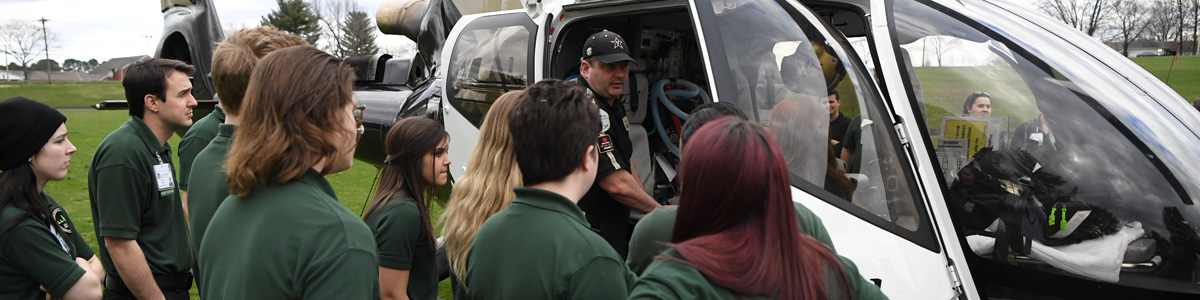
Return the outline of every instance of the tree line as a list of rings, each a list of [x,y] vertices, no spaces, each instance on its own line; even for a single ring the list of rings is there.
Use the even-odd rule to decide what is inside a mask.
[[[326,51],[337,57],[345,57],[374,54],[380,51],[375,42],[377,30],[370,16],[364,12],[355,0],[276,0],[279,7],[261,19],[261,25],[269,25],[301,37],[310,44]]]
[[[1038,0],[1037,5],[1041,11],[1089,35],[1104,41],[1120,44],[1122,54],[1129,55],[1129,46],[1137,40],[1149,40],[1159,42],[1177,41],[1194,45],[1200,33],[1200,0]],[[1197,51],[1193,45],[1192,50]]]

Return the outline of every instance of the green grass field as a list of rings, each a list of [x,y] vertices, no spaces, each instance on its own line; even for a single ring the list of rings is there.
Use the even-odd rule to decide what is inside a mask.
[[[5,99],[18,95],[43,102],[53,107],[86,107],[104,100],[121,100],[125,99],[121,82],[67,82],[48,84],[44,82],[0,82],[0,99]]]
[[[1193,101],[1200,97],[1200,56],[1180,56],[1178,65],[1173,65],[1174,57],[1145,57],[1131,59],[1133,61],[1161,80],[1165,82],[1185,99],[1189,101]],[[1168,79],[1168,72],[1171,74]]]

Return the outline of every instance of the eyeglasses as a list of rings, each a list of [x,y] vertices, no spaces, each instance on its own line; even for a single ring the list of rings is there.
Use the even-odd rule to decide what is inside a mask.
[[[991,97],[987,92],[978,91],[971,93],[971,96],[975,96]]]
[[[360,137],[365,131],[365,127],[363,125],[363,119],[366,107],[362,105],[357,105],[353,111],[353,116],[355,123],[357,127],[357,132]]]

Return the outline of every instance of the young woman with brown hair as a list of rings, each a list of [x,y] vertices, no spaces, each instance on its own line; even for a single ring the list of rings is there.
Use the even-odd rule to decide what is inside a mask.
[[[684,149],[680,172],[682,182],[681,199],[670,249],[647,268],[633,289],[631,299],[733,299],[756,298],[798,299],[878,299],[885,298],[874,285],[861,278],[852,262],[840,258],[828,248],[798,229],[792,200],[787,167],[776,143],[763,127],[749,121],[728,117],[703,125]]]
[[[382,300],[398,299],[431,300],[438,299],[438,269],[435,257],[436,242],[429,214],[430,197],[436,188],[447,183],[450,160],[448,153],[448,134],[439,122],[423,117],[408,117],[394,124],[388,132],[385,145],[387,155],[381,170],[379,188],[363,219],[374,232],[379,255],[378,268]]]
[[[309,46],[294,46],[273,52],[259,61],[252,74],[242,106],[241,121],[225,164],[231,196],[217,209],[201,242],[199,254],[203,283],[200,294],[213,299],[377,299],[379,295],[375,240],[366,224],[339,202],[333,189],[324,176],[350,169],[357,140],[356,128],[361,126],[362,108],[355,105],[352,95],[353,70],[339,59]]]

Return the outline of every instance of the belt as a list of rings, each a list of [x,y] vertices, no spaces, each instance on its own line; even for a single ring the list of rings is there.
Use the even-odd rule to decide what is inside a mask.
[[[191,289],[193,277],[189,272],[184,274],[168,275],[154,275],[153,277],[160,290],[165,291],[172,291],[179,290],[186,291]],[[119,277],[110,274],[105,277],[105,288],[119,294],[132,294],[132,292]]]

